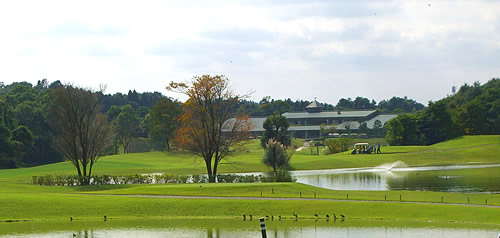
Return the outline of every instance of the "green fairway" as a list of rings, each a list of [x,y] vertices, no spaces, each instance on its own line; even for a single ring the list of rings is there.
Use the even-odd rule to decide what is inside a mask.
[[[376,166],[397,161],[401,161],[408,165],[435,165],[456,164],[473,162],[488,163],[500,163],[500,135],[490,136],[468,136],[429,146],[408,146],[382,147],[383,154],[352,155],[348,152],[329,155],[323,155],[317,156],[309,154],[308,150],[299,151],[292,157],[291,166],[297,170],[305,170],[362,167]],[[121,175],[139,173],[199,174],[206,173],[205,165],[202,159],[193,155],[176,152],[167,153],[159,152],[124,154],[101,157],[94,167],[94,174]],[[247,144],[246,150],[224,160],[219,167],[219,172],[223,173],[240,172],[263,172],[269,169],[261,162],[263,151],[258,140],[254,140]],[[0,181],[25,180],[30,180],[32,176],[49,175],[74,175],[76,171],[70,162],[64,162],[40,166],[29,168],[0,170]]]
[[[342,214],[351,219],[379,219],[424,221],[428,220],[441,221],[460,221],[465,222],[498,224],[500,219],[497,215],[500,208],[418,204],[400,203],[380,203],[345,201],[310,201],[290,200],[280,201],[258,200],[202,199],[176,199],[102,196],[88,195],[64,194],[7,193],[2,195],[2,204],[10,204],[0,208],[0,220],[17,219],[21,220],[42,219],[67,219],[71,216],[76,219],[98,219],[104,216],[120,218],[191,217],[209,217],[218,218],[239,217],[243,214],[254,214],[255,216],[280,215],[291,217],[292,213],[297,213],[302,217],[312,218],[313,213],[326,214]]]
[[[341,213],[352,219],[372,219],[425,221],[429,220],[446,222],[455,221],[473,223],[500,224],[500,208],[491,206],[481,207],[476,206],[446,205],[448,203],[500,206],[500,194],[477,194],[409,191],[344,191],[330,190],[294,183],[230,184],[178,184],[81,186],[69,187],[41,186],[30,185],[31,175],[73,175],[76,171],[69,162],[54,164],[20,169],[0,170],[0,220],[53,220],[66,219],[70,216],[80,219],[99,219],[104,215],[119,218],[210,217],[232,218],[251,213],[259,216],[271,214],[289,216],[294,212],[306,217],[316,213]],[[292,166],[297,170],[376,166],[381,164],[402,161],[408,165],[427,165],[460,164],[472,162],[483,163],[499,163],[498,154],[500,153],[499,136],[469,136],[431,146],[405,147],[382,147],[386,154],[352,155],[345,153],[315,156],[302,152],[296,153],[292,159]],[[94,170],[96,174],[118,175],[140,173],[199,174],[206,172],[201,159],[182,153],[172,153],[152,152],[132,154],[107,156],[100,159]],[[221,172],[241,172],[268,171],[267,167],[261,163],[262,152],[258,140],[249,142],[246,151],[229,158],[221,165]],[[156,198],[112,196],[112,194],[131,195],[221,196],[236,197],[301,198],[314,200],[257,200]],[[454,171],[453,174],[460,173],[471,176],[478,181],[483,175],[495,179],[499,178],[500,168],[486,168]],[[326,201],[320,199],[337,199],[346,201]],[[411,202],[429,202],[433,204],[420,204]],[[445,170],[444,175],[452,172]]]

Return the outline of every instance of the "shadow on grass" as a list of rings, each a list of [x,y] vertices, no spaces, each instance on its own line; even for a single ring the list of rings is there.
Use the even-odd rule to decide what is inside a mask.
[[[77,191],[83,192],[94,191],[101,191],[119,189],[123,189],[133,187],[136,185],[132,184],[116,184],[114,185],[86,185],[76,186],[75,189]]]

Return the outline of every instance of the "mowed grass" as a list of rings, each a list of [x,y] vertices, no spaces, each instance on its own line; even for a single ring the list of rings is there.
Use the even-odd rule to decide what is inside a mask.
[[[425,221],[455,222],[457,221],[471,223],[500,224],[499,208],[440,205],[397,203],[383,203],[344,201],[312,201],[288,200],[282,201],[260,200],[201,199],[175,199],[132,197],[119,197],[88,195],[62,194],[46,194],[20,193],[18,194],[4,194],[0,197],[2,204],[9,204],[9,206],[0,206],[0,220],[14,219],[19,220],[66,220],[70,217],[87,220],[100,219],[105,215],[111,218],[120,218],[124,219],[137,218],[200,217],[221,218],[241,218],[242,214],[252,214],[256,217],[268,215],[281,215],[290,219],[293,213],[297,213],[302,218],[313,218],[313,214],[343,214],[349,219],[371,219]]]
[[[393,146],[382,147],[383,154],[353,155],[349,152],[327,155],[311,155],[308,149],[295,153],[292,158],[291,165],[295,170],[309,170],[376,166],[387,163],[401,161],[410,166],[415,165],[433,165],[462,164],[471,162],[486,163],[500,163],[500,136],[495,135],[487,136],[466,136],[449,141],[429,146]],[[204,161],[195,155],[177,152],[151,152],[145,153],[124,154],[101,157],[94,167],[93,174],[115,175],[157,173],[180,174],[201,174],[206,173]],[[254,172],[264,172],[269,170],[262,162],[263,151],[258,140],[251,140],[245,150],[223,160],[219,167],[219,173]],[[67,162],[59,163],[28,168],[0,170],[0,181],[30,180],[32,176],[49,175],[73,175],[76,171],[71,163]]]
[[[372,201],[421,202],[442,203],[492,205],[500,206],[500,194],[482,194],[474,193],[470,194],[460,193],[438,192],[410,191],[350,191],[332,190],[324,189],[297,183],[264,183],[262,184],[185,184],[137,185],[129,185],[125,187],[102,186],[99,190],[89,191],[81,191],[82,193],[101,194],[140,195],[162,195],[185,196],[204,196],[227,197],[254,197],[277,198],[296,198],[319,199],[357,200]]]
[[[304,216],[311,216],[315,213],[341,213],[352,219],[374,219],[426,221],[455,221],[477,223],[500,224],[500,207],[472,207],[440,204],[443,196],[443,203],[462,203],[500,205],[500,194],[470,194],[408,191],[333,191],[295,183],[231,184],[177,184],[155,185],[117,185],[62,187],[36,186],[30,185],[31,176],[42,175],[75,175],[75,170],[69,162],[55,164],[19,169],[0,170],[0,220],[19,219],[33,220],[47,219],[51,220],[66,219],[71,216],[77,219],[98,219],[104,216],[120,218],[194,217],[229,218],[251,213],[257,216],[276,214],[290,216],[294,212]],[[498,142],[499,136],[469,136],[431,146],[407,147],[383,147],[382,151],[388,154],[352,155],[345,153],[315,156],[302,152],[296,153],[292,159],[292,166],[298,170],[377,166],[381,164],[402,161],[408,165],[462,164],[471,162],[488,163],[499,163],[500,146]],[[198,174],[206,173],[203,161],[195,156],[183,153],[172,153],[152,152],[147,153],[107,156],[100,159],[93,169],[95,174],[121,175],[139,173]],[[227,159],[220,166],[220,172],[242,172],[269,171],[261,161],[263,152],[257,139],[249,143],[245,151]],[[238,197],[260,197],[262,192],[262,197],[303,198],[312,198],[316,195],[317,200],[279,201],[257,200],[202,199],[175,199],[108,196],[112,194],[135,195],[233,196]],[[468,173],[478,177],[485,175],[498,179],[498,167],[481,170],[472,170]],[[349,193],[349,201],[325,201],[320,199],[347,199]],[[411,201],[424,202],[431,202],[436,204],[420,204],[406,203]],[[391,202],[365,202],[374,200]],[[90,195],[86,193],[99,194],[103,195]]]

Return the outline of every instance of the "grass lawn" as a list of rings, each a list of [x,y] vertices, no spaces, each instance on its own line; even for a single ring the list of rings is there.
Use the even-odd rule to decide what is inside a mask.
[[[393,146],[382,147],[383,154],[352,155],[348,152],[329,155],[310,155],[307,149],[296,153],[292,158],[291,165],[295,170],[306,170],[344,168],[377,166],[383,164],[401,161],[410,166],[415,165],[440,165],[475,162],[486,163],[499,163],[500,145],[500,136],[495,135],[487,136],[467,136],[429,146]],[[205,165],[202,159],[193,155],[175,152],[168,153],[160,152],[122,154],[102,157],[96,164],[93,170],[95,174],[119,175],[139,173],[199,174],[206,173]],[[269,170],[261,161],[263,153],[259,140],[253,140],[248,143],[246,150],[224,160],[219,166],[219,172],[223,173],[240,172],[264,172]],[[0,181],[30,180],[32,176],[49,175],[70,175],[75,174],[75,169],[69,161],[58,163],[28,168],[0,170]]]
[[[66,220],[71,216],[76,219],[84,219],[89,220],[102,218],[104,215],[115,218],[145,218],[186,217],[239,218],[243,214],[252,214],[257,217],[268,215],[281,215],[290,218],[294,212],[305,218],[311,218],[314,213],[323,215],[336,213],[337,215],[342,214],[351,219],[372,219],[426,221],[430,220],[445,222],[457,221],[470,223],[499,224],[500,220],[498,214],[500,208],[484,207],[476,207],[401,203],[381,203],[346,201],[306,201],[288,200],[282,201],[260,200],[199,199],[177,199],[99,196],[91,195],[44,193],[4,193],[0,199],[2,205],[9,204],[10,205],[0,207],[0,220],[16,219],[25,220],[37,219]]]
[[[66,219],[70,216],[80,219],[98,219],[105,215],[118,218],[199,217],[221,217],[226,218],[239,217],[243,214],[290,216],[294,212],[307,217],[315,213],[322,214],[344,214],[347,218],[426,221],[430,220],[447,222],[456,221],[469,223],[500,224],[500,207],[476,207],[439,204],[443,196],[443,203],[460,203],[483,204],[487,201],[489,205],[500,205],[500,194],[475,194],[409,191],[334,191],[293,183],[232,184],[117,185],[65,187],[34,186],[29,184],[31,176],[52,174],[53,175],[75,174],[75,170],[69,162],[55,164],[19,169],[0,170],[0,220],[20,219],[51,220]],[[292,159],[292,166],[298,170],[377,166],[381,164],[402,161],[408,165],[428,165],[459,164],[472,162],[487,163],[499,163],[500,146],[499,141],[500,136],[469,136],[430,146],[383,147],[382,151],[387,154],[353,155],[346,153],[315,156],[303,152],[297,152]],[[182,153],[171,153],[153,152],[122,155],[107,156],[100,159],[94,168],[96,174],[120,175],[138,173],[199,174],[206,171],[201,159]],[[261,163],[262,153],[258,139],[249,143],[246,151],[229,158],[221,165],[220,172],[244,172],[267,171],[268,167]],[[346,199],[349,193],[349,201],[295,200],[274,201],[268,200],[190,199],[179,199],[122,197],[89,195],[84,193],[111,194],[132,194],[208,196],[260,197],[262,192],[263,197],[306,198],[314,198],[315,192],[317,198]],[[470,171],[477,179],[486,174],[491,177],[497,178],[500,172],[496,169]],[[437,204],[416,204],[399,202],[401,196],[402,201],[432,202]],[[386,200],[395,202],[363,202],[351,200],[370,200],[381,201]]]

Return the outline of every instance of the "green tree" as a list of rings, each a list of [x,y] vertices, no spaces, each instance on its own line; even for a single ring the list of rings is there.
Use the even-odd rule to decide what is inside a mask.
[[[286,146],[282,144],[274,138],[270,138],[266,144],[265,151],[263,159],[263,163],[267,165],[273,169],[273,174],[272,176],[274,181],[278,182],[279,181],[290,181],[291,177],[287,173],[289,163],[295,149],[290,149]]]
[[[371,101],[367,98],[361,97],[356,97],[352,104],[354,110],[355,109],[373,109],[375,108],[375,104],[370,102]]]
[[[397,117],[403,128],[403,131],[401,135],[402,137],[400,145],[416,145],[420,143],[419,138],[419,134],[417,122],[417,118],[414,114],[410,114],[409,113],[405,114],[402,114]]]
[[[118,116],[122,111],[122,107],[114,105],[113,104],[107,112],[106,112],[108,120],[108,121],[112,121],[118,118]]]
[[[461,134],[458,128],[452,119],[451,115],[448,108],[448,104],[443,100],[435,102],[429,102],[429,106],[419,117],[420,122],[419,125],[419,130],[423,135],[424,140],[425,144],[433,144],[447,140],[455,137]]]
[[[270,114],[280,115],[285,112],[291,109],[290,105],[286,102],[282,100],[276,100],[276,101],[269,96],[267,96],[262,99],[259,103],[259,109],[263,111],[265,115],[272,115]]]
[[[336,105],[336,108],[340,110],[340,109],[344,110],[349,109],[353,109],[354,105],[354,103],[351,98],[345,99],[343,98],[342,97]]]
[[[386,122],[385,127],[387,131],[385,137],[387,142],[391,145],[401,145],[403,140],[403,133],[404,129],[401,123],[397,117]]]
[[[170,144],[175,132],[180,125],[180,121],[177,119],[182,112],[180,105],[178,103],[166,98],[162,98],[154,104],[150,113],[149,120],[148,124],[150,137],[154,140],[152,141],[160,142],[163,146],[160,148],[165,148],[170,152]]]
[[[19,126],[11,132],[11,140],[17,141],[20,142],[23,147],[23,151],[26,151],[30,149],[33,145],[33,136],[30,130],[25,126]]]
[[[130,153],[130,143],[134,134],[139,126],[139,121],[132,106],[130,105],[126,105],[121,108],[121,112],[117,115],[116,130],[116,134],[118,137],[120,142],[123,147],[124,153]]]
[[[17,163],[17,159],[15,156],[15,146],[11,143],[10,138],[11,134],[9,130],[5,126],[0,123],[0,168],[14,168],[18,167]]]
[[[288,157],[286,151],[286,147],[278,141],[273,138],[270,138],[266,144],[264,157],[263,162],[269,166],[273,168],[274,173],[276,173],[277,172],[279,168],[286,167],[288,164]]]
[[[261,139],[261,146],[265,149],[269,139],[273,138],[277,141],[285,146],[291,146],[291,138],[290,133],[288,133],[289,124],[287,119],[283,116],[279,115],[271,115],[264,121],[263,125],[264,131],[263,135]]]
[[[349,150],[352,145],[352,138],[344,137],[340,138],[329,138],[324,141],[325,146],[326,145],[328,153],[330,154],[342,152]]]
[[[416,112],[424,109],[425,107],[424,105],[415,101],[416,100],[409,99],[405,96],[404,98],[396,97],[392,97],[392,98],[388,100],[384,100],[380,101],[378,105],[378,109],[385,113],[403,113]]]
[[[54,140],[54,131],[49,125],[47,114],[47,99],[48,83],[45,79],[39,82],[34,88],[31,84],[23,82],[9,85],[4,97],[9,103],[7,107],[8,118],[7,123],[10,130],[13,130],[19,126],[24,126],[28,128],[32,135],[33,141],[33,145],[27,150],[22,150],[22,158],[18,158],[22,165],[28,166],[62,161],[62,156],[53,148]],[[16,143],[19,152],[19,148],[27,148]]]

